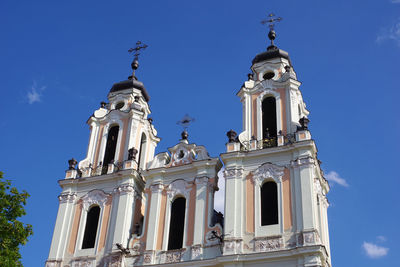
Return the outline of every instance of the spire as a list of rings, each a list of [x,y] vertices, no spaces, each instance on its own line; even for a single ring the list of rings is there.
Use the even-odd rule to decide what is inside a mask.
[[[132,76],[129,76],[128,79],[133,79],[138,80],[136,76],[135,75],[135,70],[137,70],[139,66],[139,61],[138,61],[140,53],[140,50],[143,49],[143,50],[147,48],[149,46],[145,44],[144,43],[143,45],[141,41],[137,41],[136,43],[136,47],[135,48],[131,48],[127,51],[130,53],[134,53],[134,59],[131,64],[132,71]]]
[[[276,21],[277,22],[279,22],[283,19],[280,17],[276,17],[274,13],[270,13],[267,19],[261,21],[261,24],[266,25],[268,25],[269,29],[268,37],[270,41],[270,45],[267,47],[267,51],[265,51],[259,54],[253,59],[252,63],[253,65],[260,62],[275,58],[284,58],[288,60],[289,61],[289,65],[291,65],[289,55],[287,52],[280,49],[274,44],[274,40],[276,39],[276,33],[274,29]]]
[[[276,22],[280,22],[283,19],[280,17],[276,17],[275,14],[271,13],[267,16],[270,17],[266,20],[261,21],[261,24],[266,25],[264,24],[268,24],[270,30],[268,34],[268,38],[270,39],[271,43],[271,45],[267,47],[268,52],[270,50],[278,49],[277,48],[274,43],[274,41],[276,37],[276,33],[274,29],[275,24]]]

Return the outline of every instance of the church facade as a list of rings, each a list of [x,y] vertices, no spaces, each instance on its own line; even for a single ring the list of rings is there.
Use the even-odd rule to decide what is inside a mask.
[[[317,148],[308,128],[308,112],[299,89],[300,85],[288,54],[274,45],[275,33],[271,28],[269,35],[272,43],[266,51],[255,56],[251,68],[252,72],[237,94],[243,106],[243,131],[238,135],[232,129],[227,133],[228,139],[225,152],[218,157],[210,157],[205,147],[189,142],[188,132],[184,131],[179,142],[166,152],[155,155],[155,149],[160,140],[150,118],[149,95],[143,84],[133,75],[127,80],[114,84],[108,95],[108,103],[102,103],[89,119],[90,135],[86,158],[78,162],[72,158],[64,179],[59,181],[62,191],[59,197],[59,208],[46,267],[127,266],[285,266],[331,267],[331,260],[327,214],[329,186],[323,175],[317,155]],[[218,172],[222,169],[225,186],[225,215],[214,210],[214,193],[218,188]],[[138,68],[137,57],[132,64],[133,71]]]

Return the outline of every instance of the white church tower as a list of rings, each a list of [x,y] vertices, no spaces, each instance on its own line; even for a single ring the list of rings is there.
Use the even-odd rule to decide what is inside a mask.
[[[238,135],[231,129],[227,134],[229,139],[226,145],[226,152],[217,157],[210,157],[205,147],[189,142],[188,132],[184,130],[179,141],[165,152],[154,155],[156,145],[160,140],[150,118],[149,96],[142,82],[138,81],[134,73],[128,80],[114,84],[108,95],[108,103],[103,103],[88,120],[91,131],[86,159],[79,162],[71,158],[65,179],[59,181],[62,191],[59,197],[60,204],[49,255],[45,267],[211,266],[331,267],[327,210],[329,204],[326,197],[330,187],[323,175],[317,155],[317,149],[308,127],[308,112],[299,89],[300,85],[288,54],[274,45],[275,33],[272,24],[280,19],[272,16],[266,22],[271,22],[269,36],[271,44],[266,51],[255,56],[251,68],[252,72],[237,94],[243,105],[243,131]],[[218,189],[218,173],[222,167],[225,186],[225,215],[214,210],[214,194]],[[136,56],[132,64],[134,72],[138,67],[137,57],[139,50],[148,47],[138,42],[135,50]]]
[[[66,172],[65,179],[59,181],[62,191],[59,197],[60,204],[49,255],[46,266],[68,266],[72,267],[89,266],[110,266],[114,262],[120,262],[120,248],[126,248],[131,237],[136,229],[142,227],[143,218],[142,207],[145,182],[143,176],[139,174],[153,158],[156,145],[160,140],[150,118],[149,96],[142,82],[138,81],[134,73],[139,64],[136,56],[132,63],[133,75],[126,80],[113,85],[108,95],[108,103],[102,102],[100,108],[94,112],[87,122],[90,127],[90,137],[87,153],[87,157],[78,163],[73,158],[69,162],[69,168]],[[138,41],[136,51],[147,47]]]
[[[272,23],[269,35],[271,43],[266,52],[257,55],[253,60],[251,68],[252,73],[237,94],[240,98],[243,105],[243,132],[238,135],[232,130],[227,133],[229,140],[226,153],[220,155],[225,166],[224,175],[226,183],[225,196],[224,255],[236,255],[238,260],[247,266],[258,266],[261,261],[263,266],[331,266],[327,213],[328,203],[326,195],[329,190],[328,182],[324,178],[317,155],[317,148],[308,128],[308,112],[299,89],[300,85],[288,54],[274,45],[275,34]],[[277,20],[271,16],[268,22],[273,23]]]

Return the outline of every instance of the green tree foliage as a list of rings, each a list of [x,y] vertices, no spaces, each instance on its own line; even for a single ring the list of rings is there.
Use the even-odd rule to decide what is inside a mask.
[[[26,191],[19,192],[16,188],[11,186],[11,182],[8,180],[4,180],[2,171],[0,173],[0,265],[9,267],[18,266],[22,266],[20,260],[21,256],[19,250],[19,246],[27,243],[29,235],[33,235],[32,226],[28,224],[24,224],[16,219],[26,214],[24,206],[29,195]]]

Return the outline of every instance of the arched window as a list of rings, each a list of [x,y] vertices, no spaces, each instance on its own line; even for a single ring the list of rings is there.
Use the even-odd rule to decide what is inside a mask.
[[[180,197],[175,199],[172,203],[171,208],[171,212],[169,232],[168,249],[169,250],[179,249],[182,248],[183,244],[184,229],[185,213],[186,200],[182,197]]]
[[[261,226],[268,225],[278,224],[278,202],[277,185],[276,183],[272,181],[268,181],[263,184],[261,188]]]
[[[146,149],[146,145],[147,139],[145,134],[143,133],[142,133],[140,145],[139,149],[138,166],[139,168],[144,169],[145,169],[145,163]]]
[[[100,211],[100,207],[98,206],[94,206],[89,209],[89,210],[87,214],[86,224],[85,228],[83,241],[82,245],[82,249],[93,248],[94,248],[96,237],[97,230],[99,219]]]
[[[103,162],[102,174],[106,174],[107,172],[109,162],[110,163],[114,160],[118,138],[119,126],[114,126],[109,129],[106,146]]]
[[[275,97],[266,97],[262,102],[262,133],[263,139],[272,138],[276,137],[277,135],[277,126],[276,105],[276,101]]]

